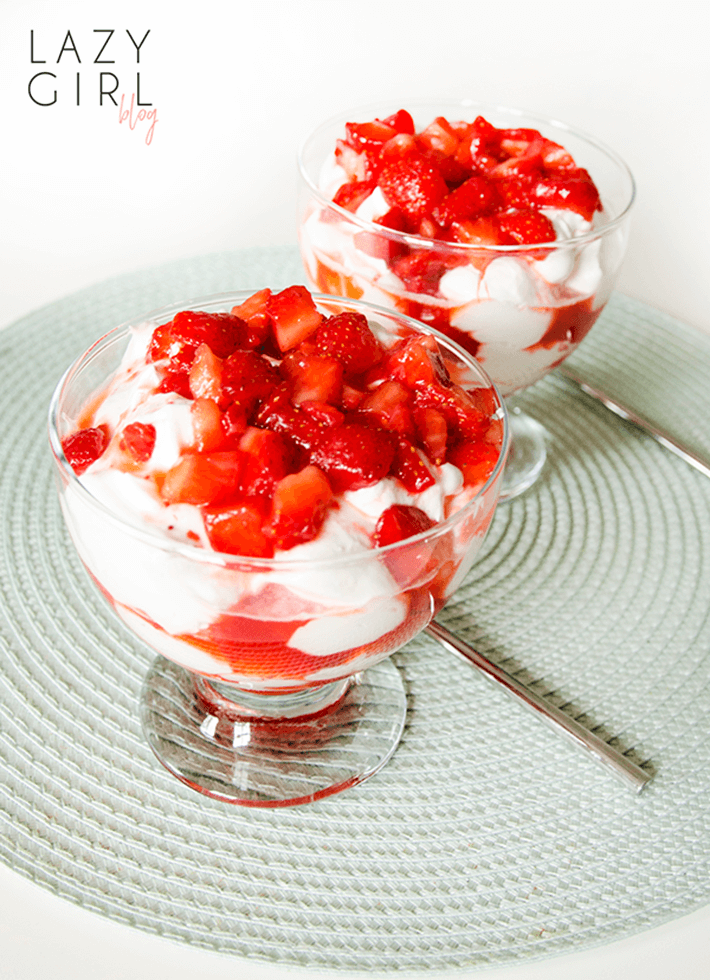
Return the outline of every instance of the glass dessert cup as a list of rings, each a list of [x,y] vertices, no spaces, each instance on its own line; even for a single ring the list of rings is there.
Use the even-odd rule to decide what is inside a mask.
[[[618,276],[627,244],[630,212],[635,192],[633,177],[624,163],[611,149],[560,122],[521,111],[466,100],[376,105],[350,111],[326,122],[308,137],[299,151],[299,245],[308,280],[320,292],[346,296],[392,308],[432,326],[449,336],[479,360],[506,401],[509,413],[511,444],[500,499],[511,499],[528,489],[537,479],[545,463],[547,434],[543,426],[520,409],[515,397],[560,364],[582,342],[606,304]],[[485,245],[434,239],[389,228],[373,221],[373,206],[368,200],[354,212],[331,202],[344,171],[334,171],[333,154],[337,140],[343,140],[346,123],[386,119],[403,107],[411,113],[417,134],[442,115],[446,120],[472,122],[480,115],[497,128],[531,128],[568,150],[577,165],[588,170],[600,194],[603,208],[587,231],[536,245]],[[397,274],[404,258],[415,274],[404,278]]]
[[[318,310],[329,315],[343,311],[364,312],[390,342],[413,333],[435,333],[449,368],[464,387],[488,387],[497,400],[502,439],[500,456],[491,475],[454,514],[427,531],[383,547],[319,559],[255,558],[223,553],[165,538],[137,516],[132,521],[91,494],[68,463],[61,444],[118,368],[131,336],[128,323],[113,329],[78,358],[60,381],[49,408],[49,434],[62,513],[73,543],[87,571],[124,625],[157,655],[145,679],[140,700],[141,721],[147,741],[162,764],[182,782],[207,795],[226,802],[265,807],[305,803],[353,786],[379,770],[394,752],[405,722],[407,702],[403,678],[388,657],[426,627],[463,580],[482,544],[497,503],[508,440],[507,415],[486,374],[467,353],[420,322],[356,302],[317,295]],[[228,311],[251,294],[239,291],[165,308],[132,322],[164,323],[180,310]]]

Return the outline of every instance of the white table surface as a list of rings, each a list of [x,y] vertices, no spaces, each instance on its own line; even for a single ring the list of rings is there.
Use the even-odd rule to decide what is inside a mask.
[[[710,130],[705,123],[710,82],[706,53],[710,8],[695,2],[598,2],[590,7],[552,0],[531,4],[515,0],[498,6],[473,0],[362,0],[356,7],[341,0],[261,0],[257,3],[203,2],[189,16],[155,0],[92,4],[85,0],[0,0],[0,111],[6,148],[0,158],[0,328],[42,306],[103,279],[180,258],[250,246],[292,243],[295,235],[295,147],[312,126],[343,108],[387,99],[448,95],[519,105],[569,121],[618,149],[638,179],[638,196],[629,251],[619,289],[710,333],[710,197],[702,190],[710,152]],[[139,977],[180,980],[210,973],[265,980],[309,974],[202,952],[133,930],[71,905],[0,864],[0,976],[5,980],[120,980]],[[706,980],[710,975],[710,906],[638,935],[592,950],[514,967],[476,972],[492,980],[599,980]],[[111,71],[129,97],[139,68],[142,95],[157,113],[153,139],[146,145],[147,120],[130,130],[110,104],[98,106],[98,74]],[[39,107],[28,96],[28,80],[44,70],[56,76],[57,103]],[[113,63],[93,64],[109,29],[116,31],[103,55]],[[138,42],[146,34],[138,67],[126,28]],[[80,106],[75,105],[76,73],[80,72]],[[65,41],[70,30],[76,54]]]

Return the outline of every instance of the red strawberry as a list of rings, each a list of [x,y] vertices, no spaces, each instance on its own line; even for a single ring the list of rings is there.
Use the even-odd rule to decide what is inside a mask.
[[[222,414],[216,402],[211,398],[196,398],[190,407],[194,441],[194,446],[198,452],[211,452],[220,448],[225,440],[225,433],[222,423]]]
[[[157,390],[161,393],[167,393],[174,392],[187,399],[192,399],[192,393],[190,388],[189,371],[187,370],[176,369],[167,371],[159,385]]]
[[[243,320],[246,325],[246,332],[241,346],[255,348],[264,343],[269,333],[271,321],[267,311],[268,302],[272,292],[268,288],[258,291],[238,306],[234,307],[231,312]]]
[[[448,195],[433,211],[433,216],[442,227],[447,228],[455,221],[473,219],[492,212],[500,205],[500,199],[495,185],[485,178],[478,176],[472,176]]]
[[[295,285],[271,296],[267,304],[267,309],[272,319],[275,336],[281,352],[285,352],[297,346],[318,328],[324,317],[317,311],[311,295],[304,286]]]
[[[550,140],[545,140],[542,152],[542,159],[545,170],[555,172],[576,170],[576,165],[570,153],[562,146]]]
[[[262,532],[263,513],[259,501],[239,501],[225,508],[215,507],[203,507],[202,512],[205,528],[213,548],[219,552],[245,556],[271,558],[273,554],[272,542]]]
[[[261,405],[255,419],[257,425],[288,436],[302,449],[309,450],[317,444],[326,427],[305,411],[295,407],[291,404],[289,384],[285,384],[277,388]]]
[[[239,449],[244,455],[243,466],[239,483],[239,491],[246,496],[271,496],[278,482],[291,471],[294,460],[293,449],[282,435],[271,430],[248,427],[239,442]]]
[[[415,131],[415,126],[411,114],[406,110],[402,109],[381,121],[394,129],[396,133],[414,135]]]
[[[198,505],[215,503],[218,499],[226,499],[236,490],[242,466],[242,454],[237,451],[227,451],[204,454],[184,454],[178,463],[167,472],[159,488],[160,495],[165,502],[170,504],[183,503]]]
[[[222,379],[220,397],[223,404],[236,404],[245,410],[248,415],[264,400],[281,381],[281,377],[275,367],[257,351],[249,350],[237,350],[222,364]]]
[[[487,247],[504,244],[501,234],[494,216],[486,216],[471,220],[453,221],[451,227],[451,237],[456,241],[475,246]]]
[[[378,178],[378,184],[388,205],[399,209],[405,214],[410,222],[415,226],[441,202],[448,192],[448,187],[438,171],[421,156],[412,155],[403,159],[386,162]]]
[[[417,136],[419,145],[442,155],[450,157],[455,155],[458,148],[459,138],[449,123],[443,116],[439,116]]]
[[[392,265],[392,270],[403,283],[407,291],[414,293],[423,293],[435,296],[439,290],[439,283],[442,277],[454,263],[435,251],[417,251],[393,260]]]
[[[376,526],[374,540],[376,547],[382,547],[403,540],[426,531],[435,526],[435,522],[430,519],[426,513],[419,508],[413,506],[396,504],[391,506],[381,514]]]
[[[103,454],[109,441],[108,430],[106,426],[81,429],[62,440],[62,449],[67,460],[77,475],[81,475],[85,470]]]
[[[153,452],[156,439],[156,427],[151,423],[134,422],[126,426],[122,431],[119,437],[119,447],[130,455],[133,460],[138,463],[143,463],[149,460]]]
[[[291,382],[291,397],[293,404],[298,406],[307,401],[312,401],[334,405],[340,405],[344,369],[342,363],[333,357],[320,356],[316,353],[304,353],[304,348],[309,350],[314,346],[307,343],[286,355],[281,363],[280,370]]]
[[[546,177],[534,183],[531,193],[531,203],[538,207],[564,208],[574,210],[583,216],[587,221],[591,221],[595,212],[603,210],[597,189],[585,171],[578,170],[573,172],[582,176],[570,176],[567,172],[558,177]]]
[[[344,312],[330,317],[322,322],[314,336],[313,341],[316,350],[328,357],[337,359],[343,366],[346,375],[361,374],[381,361],[384,353],[383,347],[372,332],[366,317],[362,313]]]
[[[531,199],[532,192],[535,185],[536,179],[529,176],[521,176],[495,180],[495,187],[504,208],[528,209],[532,206]]]
[[[309,465],[297,473],[287,475],[276,486],[272,502],[270,519],[264,526],[264,532],[278,549],[288,549],[316,537],[326,516],[328,506],[332,498],[331,486],[322,471],[317,466]]]
[[[333,203],[353,213],[357,211],[360,206],[371,194],[376,185],[372,179],[367,181],[361,181],[349,182],[342,185],[335,194],[333,198]]]
[[[170,327],[170,334],[173,340],[196,349],[202,343],[206,343],[217,357],[223,358],[227,357],[240,346],[245,334],[245,322],[231,313],[209,313],[198,311],[182,311],[175,316]]]
[[[423,453],[407,439],[401,438],[397,446],[394,459],[390,469],[391,474],[397,478],[409,493],[418,493],[434,485],[436,481],[431,469],[426,460]]]
[[[449,462],[456,466],[462,471],[464,482],[467,486],[475,486],[484,484],[494,469],[500,454],[496,447],[486,442],[471,441],[458,444],[449,451]]]
[[[371,122],[359,123],[346,123],[345,127],[346,137],[346,142],[356,150],[379,148],[396,134],[397,130],[386,122],[375,119]]]
[[[432,385],[439,387],[450,387],[452,383],[447,369],[442,358],[438,342],[433,335],[414,335],[400,342],[389,351],[383,368],[387,373],[410,389],[428,388]]]
[[[415,413],[415,421],[420,443],[425,450],[429,458],[434,464],[439,466],[446,462],[448,431],[447,422],[441,412],[432,408],[420,408]]]
[[[197,348],[188,376],[190,391],[194,398],[209,398],[217,401],[220,397],[222,373],[222,360],[214,354],[208,344],[204,343]]]
[[[405,436],[414,436],[414,426],[412,414],[412,400],[408,388],[396,380],[388,380],[379,385],[363,399],[359,406],[359,411],[373,417],[380,428]]]
[[[327,429],[311,452],[311,461],[325,473],[336,492],[360,489],[374,484],[387,475],[394,457],[395,449],[393,438],[383,430],[369,428],[356,422]]]
[[[530,245],[556,241],[556,235],[554,227],[549,219],[538,211],[527,210],[525,211],[505,212],[497,216],[497,221],[501,234],[509,244]]]

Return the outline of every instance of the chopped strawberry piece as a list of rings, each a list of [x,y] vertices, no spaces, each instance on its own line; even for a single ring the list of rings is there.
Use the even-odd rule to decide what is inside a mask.
[[[414,423],[412,415],[412,401],[409,389],[395,379],[383,383],[377,387],[363,399],[359,407],[359,411],[373,416],[378,426],[388,431],[407,436],[414,436]]]
[[[192,399],[192,393],[190,388],[189,371],[177,369],[179,370],[168,370],[159,385],[157,390],[161,393],[167,393],[174,392],[187,399]]]
[[[140,463],[147,462],[152,455],[156,440],[156,427],[151,423],[134,422],[126,426],[122,431],[119,437],[119,448],[130,455],[135,462]]]
[[[237,349],[244,337],[244,321],[231,313],[209,313],[198,311],[181,311],[174,317],[170,329],[171,338],[196,350],[201,343],[206,343],[217,357],[226,358]]]
[[[317,350],[328,357],[335,358],[341,363],[347,375],[357,375],[378,364],[384,355],[384,349],[373,333],[365,316],[361,313],[343,312],[323,321],[315,334],[314,343]]]
[[[374,484],[387,475],[394,457],[395,447],[393,438],[383,430],[369,428],[358,423],[349,423],[338,427],[326,429],[311,453],[311,461],[325,473],[336,492],[360,489]]]
[[[401,109],[384,120],[382,122],[394,129],[396,133],[414,135],[415,131],[415,127],[413,119],[410,113],[407,110]]]
[[[103,454],[109,441],[108,428],[105,426],[80,429],[61,441],[62,449],[67,460],[77,475],[80,475]]]
[[[431,520],[425,512],[415,506],[395,504],[383,512],[378,520],[374,535],[374,541],[377,548],[389,545],[424,532],[435,526],[435,522]]]
[[[239,486],[240,492],[247,496],[272,495],[278,482],[291,471],[294,463],[294,455],[293,448],[282,435],[271,430],[248,427],[239,442],[239,449],[244,455],[243,466]]]
[[[556,237],[554,227],[549,219],[538,211],[526,210],[527,211],[506,212],[499,215],[497,219],[501,235],[508,239],[508,243],[522,245],[554,242]]]
[[[205,528],[212,547],[218,552],[252,557],[269,558],[273,556],[273,544],[264,534],[262,528],[264,518],[260,504],[253,501],[241,501],[226,507],[203,507],[202,512]]]
[[[449,387],[437,384],[425,386],[415,389],[415,406],[422,409],[433,408],[439,411],[444,417],[450,429],[454,430],[458,429],[466,438],[471,439],[479,438],[485,431],[488,424],[488,416],[479,410],[466,391],[459,387],[453,385]]]
[[[345,128],[347,143],[357,150],[375,147],[378,149],[396,134],[397,130],[386,122],[375,119],[371,122],[361,123],[346,123]]]
[[[531,191],[531,203],[538,207],[546,207],[570,209],[579,213],[588,221],[592,220],[595,211],[601,211],[602,207],[598,192],[594,184],[588,177],[571,177],[566,172],[564,176],[543,178],[535,183]]]
[[[317,444],[325,428],[318,420],[305,411],[293,406],[290,399],[289,384],[284,384],[275,390],[268,399],[262,403],[255,420],[257,425],[287,435],[302,449],[309,450]]]
[[[221,393],[222,367],[223,361],[214,354],[211,348],[206,343],[202,343],[197,349],[188,375],[190,391],[194,398],[207,398],[218,401]]]
[[[399,133],[384,145],[381,151],[380,158],[381,163],[384,167],[385,163],[403,159],[411,155],[419,152],[417,148],[416,138],[413,134],[405,133]]]
[[[442,277],[454,263],[447,257],[443,257],[440,252],[418,251],[395,259],[392,263],[392,271],[403,283],[407,291],[414,293],[424,293],[430,295],[436,295],[439,290],[439,284]]]
[[[240,405],[232,403],[221,414],[221,424],[225,439],[230,444],[238,441],[246,430],[247,426],[247,413]]]
[[[302,401],[299,406],[300,409],[319,424],[326,427],[341,425],[344,421],[344,413],[332,405],[317,401]]]
[[[504,244],[495,216],[484,216],[471,221],[467,220],[460,221],[454,220],[451,226],[451,233],[454,240],[471,245],[485,247]]]
[[[272,502],[270,519],[264,527],[264,532],[273,542],[275,547],[286,550],[316,537],[325,518],[333,493],[329,481],[317,466],[309,465],[297,473],[287,475],[276,486]]]
[[[439,172],[422,157],[412,155],[403,159],[386,162],[378,178],[378,183],[388,205],[397,208],[405,214],[410,221],[416,225],[438,205],[448,193],[448,187]]]
[[[333,197],[333,203],[353,213],[357,211],[360,206],[371,194],[375,186],[374,181],[357,181],[345,183],[341,186]]]
[[[431,335],[415,335],[403,340],[390,351],[386,360],[385,369],[390,375],[410,389],[424,388],[433,385],[440,387],[450,387],[452,383],[447,369],[441,355],[441,351],[435,337]]]
[[[547,172],[552,171],[570,171],[576,169],[576,164],[570,153],[562,146],[550,140],[545,140],[543,149],[541,154],[544,167]]]
[[[365,392],[352,384],[344,383],[342,393],[342,404],[344,409],[350,411],[356,410],[361,404],[365,397]]]
[[[232,309],[232,314],[243,320],[246,326],[245,336],[242,342],[242,346],[248,348],[256,348],[265,342],[269,334],[271,321],[267,308],[269,299],[271,295],[271,290],[267,288],[255,293],[241,304]]]
[[[454,156],[458,150],[459,139],[449,123],[443,116],[439,116],[418,135],[418,144],[445,156]]]
[[[295,347],[317,330],[324,317],[316,309],[312,296],[305,287],[294,285],[270,297],[267,308],[272,319],[276,340],[282,353]]]
[[[264,357],[255,350],[237,350],[222,364],[222,377],[220,397],[223,404],[236,404],[248,414],[255,410],[260,403],[269,396],[275,386],[281,382],[281,378],[276,368]]]
[[[535,178],[527,176],[500,179],[495,182],[495,187],[504,208],[527,209],[533,206],[532,197],[533,190],[536,182]]]
[[[449,451],[449,462],[460,469],[463,475],[464,483],[468,486],[475,486],[484,484],[493,471],[500,455],[499,450],[494,446],[486,442],[472,441],[458,444]]]
[[[222,414],[217,404],[211,397],[197,397],[190,407],[194,441],[194,446],[198,452],[211,452],[220,448],[225,440],[225,434],[222,422]]]
[[[166,473],[159,490],[162,498],[166,503],[173,504],[182,503],[198,505],[211,504],[221,499],[226,499],[236,491],[242,467],[242,455],[238,450],[205,454],[184,454],[179,462]]]
[[[307,401],[312,401],[336,405],[340,405],[344,369],[343,364],[333,357],[320,356],[316,353],[302,353],[304,347],[300,347],[288,353],[281,363],[281,370],[291,382],[292,392],[291,398],[294,405],[299,405]]]
[[[443,465],[446,460],[447,454],[448,426],[445,418],[441,412],[433,408],[420,408],[415,413],[415,421],[419,439],[430,460],[437,466]]]
[[[434,485],[436,481],[431,469],[422,451],[406,439],[401,438],[397,446],[393,462],[390,468],[390,474],[397,478],[409,493],[418,493]]]
[[[500,198],[495,186],[491,181],[479,176],[472,176],[453,191],[434,209],[433,216],[442,227],[447,228],[455,221],[459,221],[477,218],[490,213],[497,209],[500,204]]]

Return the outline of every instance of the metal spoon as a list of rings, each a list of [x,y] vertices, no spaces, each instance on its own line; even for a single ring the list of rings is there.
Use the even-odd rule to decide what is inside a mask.
[[[628,786],[639,793],[653,776],[633,762],[626,756],[563,711],[541,697],[498,665],[494,664],[468,644],[434,619],[425,631],[449,651],[464,659],[549,723],[554,728],[591,753],[594,758],[607,767]]]

